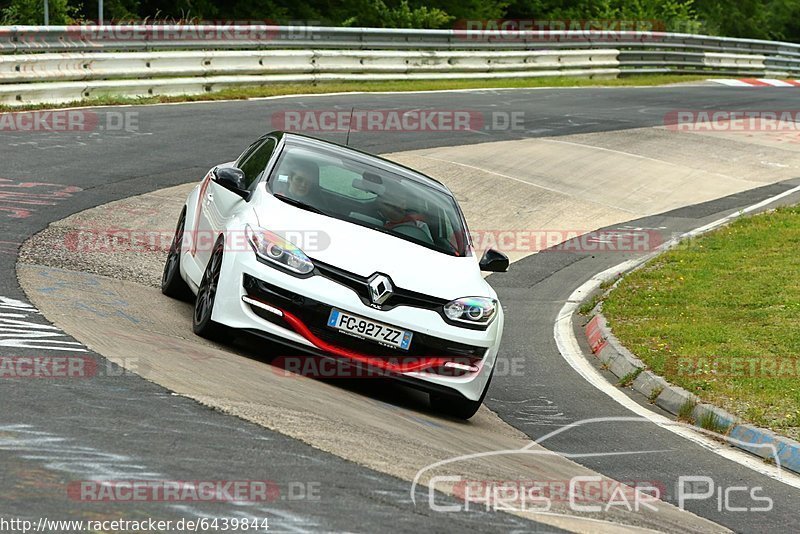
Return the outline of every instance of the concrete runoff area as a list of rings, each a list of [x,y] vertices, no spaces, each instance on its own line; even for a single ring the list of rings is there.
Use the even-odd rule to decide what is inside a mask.
[[[486,458],[467,458],[424,474],[420,482],[427,483],[431,476],[461,475],[471,481],[530,479],[564,481],[576,476],[595,476],[594,472],[538,446],[521,453],[531,443],[524,434],[504,423],[485,407],[467,424],[446,420],[428,412],[425,396],[374,380],[326,381],[288,374],[268,364],[269,356],[293,354],[277,347],[246,338],[232,346],[219,346],[191,334],[191,305],[166,298],[157,290],[164,253],[102,251],[86,254],[71,250],[76,232],[104,228],[170,228],[189,186],[181,186],[90,209],[60,222],[33,238],[21,253],[24,262],[18,266],[19,280],[45,315],[96,352],[158,384],[214,408],[280,432],[359,464],[412,482],[420,469],[434,463],[480,452],[513,451]],[[586,514],[591,521],[570,517],[569,502],[555,502],[551,512],[564,515],[532,514],[535,521],[575,531],[592,532],[605,529],[596,519],[634,527],[678,529],[678,525],[696,525],[697,531],[725,531],[712,523],[659,501],[654,512],[632,512],[620,506],[601,514]],[[44,252],[56,265],[69,266],[70,270],[44,265],[36,259]],[[439,484],[437,489],[447,492],[455,489]],[[630,496],[632,506],[647,509]]]
[[[374,469],[412,481],[418,470],[432,463],[478,452],[523,449],[531,441],[484,408],[467,424],[452,422],[427,412],[424,396],[411,394],[401,387],[375,388],[371,380],[344,384],[285,375],[264,362],[270,355],[260,353],[261,345],[251,340],[238,341],[232,346],[218,347],[191,334],[191,306],[164,298],[157,290],[164,252],[81,252],[79,247],[66,245],[78,229],[106,230],[110,228],[171,232],[189,185],[135,197],[89,210],[53,224],[23,247],[18,270],[20,281],[33,302],[54,323],[112,361],[137,367],[136,372],[182,395],[281,432]],[[741,165],[757,170],[767,165],[773,172],[733,175],[694,167],[698,150],[716,151],[733,150],[741,138],[666,131],[656,128],[445,148],[417,150],[388,156],[444,181],[458,197],[473,230],[539,229],[588,230],[726,195],[790,177],[799,162],[786,157],[787,151],[770,140],[758,139],[760,151],[753,159],[743,155]],[[587,469],[535,446],[539,454],[505,455],[456,462],[457,471],[472,480],[519,479],[526,476],[561,479],[592,473]],[[595,517],[629,526],[669,530],[709,531],[723,529],[662,502],[658,512],[627,513],[616,508]],[[671,146],[665,154],[674,162],[635,152],[655,136],[670,136]],[[601,526],[560,516],[536,514],[536,520],[580,531],[595,531]],[[514,261],[536,251],[512,251]],[[660,186],[657,196],[650,191],[655,180]],[[563,503],[558,512],[571,513]]]

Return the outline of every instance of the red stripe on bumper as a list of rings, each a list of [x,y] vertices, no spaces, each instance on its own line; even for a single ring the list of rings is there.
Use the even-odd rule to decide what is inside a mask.
[[[340,347],[328,343],[314,335],[300,319],[287,311],[277,307],[283,314],[283,319],[297,332],[319,349],[333,355],[356,361],[360,363],[391,372],[401,373],[414,372],[443,366],[446,362],[458,361],[458,359],[442,357],[414,358],[408,358],[406,362],[395,363],[391,360],[378,358]],[[274,305],[264,302],[270,306]],[[262,302],[260,299],[253,299]],[[402,359],[401,355],[398,359]]]

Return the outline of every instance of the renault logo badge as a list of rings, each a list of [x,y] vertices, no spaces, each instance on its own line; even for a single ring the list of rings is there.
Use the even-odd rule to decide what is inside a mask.
[[[393,293],[393,287],[388,277],[382,274],[376,273],[369,279],[368,286],[372,303],[380,305],[384,303]]]

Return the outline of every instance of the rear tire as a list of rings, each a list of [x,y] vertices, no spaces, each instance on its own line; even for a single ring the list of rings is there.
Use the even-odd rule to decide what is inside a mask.
[[[190,301],[193,295],[188,285],[181,276],[180,270],[181,250],[185,226],[186,214],[185,208],[180,216],[164,267],[161,284],[161,290],[163,294],[176,299],[186,301]]]
[[[478,401],[472,401],[467,399],[462,396],[433,393],[429,394],[431,408],[437,412],[458,419],[467,420],[476,414],[483,402],[489,388],[493,374],[493,369],[481,396]]]
[[[224,327],[211,319],[212,315],[221,271],[224,245],[223,240],[220,238],[215,245],[208,263],[198,290],[193,317],[193,329],[194,333],[204,338],[214,340],[219,339],[224,332]]]

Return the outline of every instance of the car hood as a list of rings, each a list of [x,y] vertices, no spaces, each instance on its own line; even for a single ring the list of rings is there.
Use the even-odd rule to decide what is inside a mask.
[[[388,234],[355,224],[308,211],[285,203],[267,194],[255,209],[260,226],[268,230],[285,234],[293,241],[299,238],[298,244],[310,258],[367,278],[377,272],[388,275],[397,287],[448,300],[468,296],[496,297],[495,293],[482,277],[475,256],[460,257],[450,256]]]

